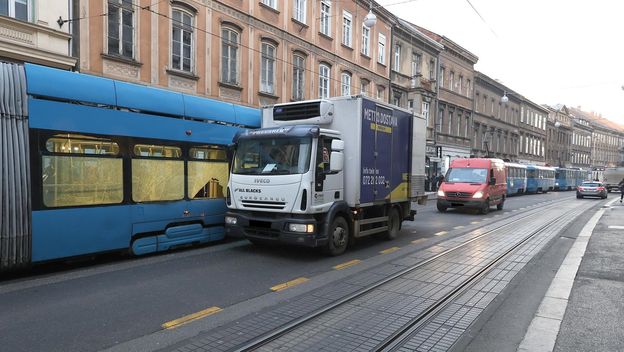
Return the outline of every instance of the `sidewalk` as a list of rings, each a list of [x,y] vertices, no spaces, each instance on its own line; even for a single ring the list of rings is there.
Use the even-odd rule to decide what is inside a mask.
[[[560,352],[577,351],[624,351],[624,274],[624,205],[619,202],[619,195],[610,206],[598,211],[582,231],[567,255],[533,319],[518,351],[556,351]]]

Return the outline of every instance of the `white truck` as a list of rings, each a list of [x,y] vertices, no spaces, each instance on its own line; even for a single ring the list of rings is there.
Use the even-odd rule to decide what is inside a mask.
[[[327,254],[336,255],[343,253],[350,242],[359,237],[382,233],[389,239],[396,238],[403,220],[413,220],[415,212],[411,207],[413,201],[424,203],[426,123],[424,119],[408,111],[361,96],[350,96],[281,104],[262,108],[262,128],[239,133],[234,138],[235,152],[227,188],[226,202],[229,209],[225,217],[226,235],[246,238],[255,244],[278,242],[314,247],[323,247]]]
[[[619,191],[619,184],[624,178],[624,167],[617,167],[613,168],[605,168],[603,175],[603,181],[604,185],[608,192]]]

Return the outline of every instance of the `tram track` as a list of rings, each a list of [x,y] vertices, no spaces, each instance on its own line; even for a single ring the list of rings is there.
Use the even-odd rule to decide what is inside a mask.
[[[510,216],[509,218],[501,219],[502,222],[511,218],[517,217],[483,233],[479,234],[464,242],[421,261],[360,290],[335,301],[319,309],[287,323],[280,327],[247,342],[232,350],[237,352],[258,350],[276,340],[301,327],[315,319],[322,316],[367,294],[439,259],[454,253],[479,240],[522,222],[538,213],[542,212],[546,209],[554,208],[570,199],[564,199],[551,202],[538,208],[531,209],[523,213]],[[445,295],[400,329],[395,332],[374,349],[378,351],[394,351],[424,322],[428,320],[451,301],[470,287],[492,268],[532,238],[560,221],[568,221],[569,215],[551,222],[547,221],[498,255],[485,266],[473,274],[466,280]],[[471,230],[468,234],[476,230]]]

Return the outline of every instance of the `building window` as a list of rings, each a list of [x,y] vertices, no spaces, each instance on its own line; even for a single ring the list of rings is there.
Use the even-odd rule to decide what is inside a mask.
[[[370,28],[367,27],[363,25],[362,28],[362,48],[361,50],[362,54],[367,55],[365,56],[370,56]]]
[[[262,0],[262,3],[265,5],[274,9],[277,9],[277,5],[276,0]]]
[[[322,0],[321,3],[320,29],[321,33],[327,36],[331,36],[331,2],[327,0]]]
[[[401,102],[402,94],[400,91],[394,91],[393,94],[393,105],[397,106],[401,106]]]
[[[421,68],[421,57],[419,54],[413,53],[412,54],[411,67],[411,71],[412,77],[416,76],[416,75],[420,74]]]
[[[429,124],[429,115],[430,103],[428,102],[423,102],[422,105],[422,114],[423,116],[426,120],[426,126],[430,125]]]
[[[380,33],[378,36],[378,62],[382,64],[385,64],[385,49],[386,39],[385,35],[384,35]]]
[[[398,44],[395,45],[394,58],[394,71],[399,72],[400,72],[401,66],[400,58],[401,56],[401,46]]]
[[[322,100],[323,99],[329,98],[330,82],[330,67],[322,63],[319,67],[319,96]]]
[[[193,57],[193,19],[192,15],[179,9],[174,9],[172,12],[172,52],[171,63],[173,69],[191,72],[193,69],[192,55]]]
[[[275,46],[265,42],[263,42],[261,46],[261,71],[260,90],[263,92],[273,94],[275,93],[275,53],[276,49]]]
[[[461,95],[463,92],[463,76],[460,75],[459,77],[458,86],[459,84],[458,91]]]
[[[449,111],[448,118],[448,134],[450,135],[452,134],[453,120],[453,112],[451,111]]]
[[[430,60],[429,65],[429,79],[431,80],[435,80],[435,64],[434,60]]]
[[[412,99],[408,99],[408,109],[413,112],[414,106],[414,100]]]
[[[365,79],[361,79],[360,91],[362,95],[367,96],[368,96],[369,86],[369,81]]]
[[[471,80],[469,79],[467,79],[466,86],[466,95],[469,96],[471,95]]]
[[[27,21],[31,21],[30,14],[30,10],[32,6],[32,0],[0,0],[0,15],[2,15],[14,18],[18,20]],[[131,3],[127,0],[123,2]],[[119,2],[118,0],[114,2]]]
[[[295,0],[294,3],[294,19],[302,23],[306,23],[306,9],[307,7],[306,0]]]
[[[348,47],[352,47],[352,16],[349,12],[343,11],[343,16],[342,37],[342,43]]]
[[[381,86],[377,86],[377,99],[383,101],[385,98],[385,87]]]
[[[451,90],[454,90],[454,73],[452,70],[450,73],[449,80],[449,84],[448,88]]]
[[[305,80],[305,58],[299,55],[293,55],[293,78],[292,97],[294,101],[304,100]]]
[[[444,67],[440,67],[440,75],[438,85],[441,87],[445,86],[444,85],[445,72],[445,68]]]
[[[113,55],[118,55],[129,58],[134,58],[134,9],[132,0],[109,0],[108,5],[108,54]],[[10,17],[11,8],[15,8],[15,4],[20,4],[19,8],[28,11],[26,1],[14,0],[0,0],[0,9],[4,8],[7,3]],[[3,14],[4,10],[0,10]],[[14,17],[18,19],[23,18]]]
[[[238,85],[238,59],[239,33],[229,28],[223,28],[221,32],[222,55],[221,66],[221,81],[229,84]]]
[[[352,95],[351,94],[351,74],[347,72],[343,72],[341,76],[341,95],[346,96]]]

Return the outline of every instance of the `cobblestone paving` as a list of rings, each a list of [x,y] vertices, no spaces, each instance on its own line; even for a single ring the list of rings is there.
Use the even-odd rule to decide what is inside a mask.
[[[497,266],[484,279],[490,280],[468,291],[416,334],[405,345],[406,350],[447,350],[461,334],[517,273],[548,241],[565,223],[562,219],[572,216],[571,207],[563,205],[549,212],[537,211],[531,222],[521,221],[482,238],[476,238],[486,232],[527,214],[522,213],[406,256],[384,265],[354,275],[339,283],[333,283],[274,307],[266,309],[235,322],[202,334],[196,338],[173,347],[177,351],[228,351],[289,322],[313,312],[336,300],[341,299],[396,273],[472,239],[474,241],[452,253],[438,258],[349,302],[318,317],[262,347],[259,351],[369,351],[461,284],[481,268],[529,233],[550,222],[554,227],[545,234],[534,238]]]

